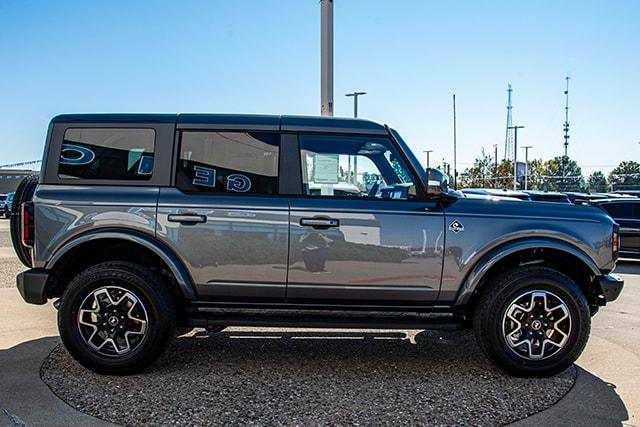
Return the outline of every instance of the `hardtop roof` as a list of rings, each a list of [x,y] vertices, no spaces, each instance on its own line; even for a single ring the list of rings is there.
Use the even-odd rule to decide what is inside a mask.
[[[376,134],[387,134],[386,126],[377,122],[365,119],[355,118],[312,116],[278,115],[199,113],[166,114],[156,113],[87,113],[85,114],[62,114],[53,118],[51,123],[106,123],[110,124],[119,123],[175,123],[178,129],[237,129],[271,131],[284,131],[297,132],[301,131],[314,132],[336,132]]]

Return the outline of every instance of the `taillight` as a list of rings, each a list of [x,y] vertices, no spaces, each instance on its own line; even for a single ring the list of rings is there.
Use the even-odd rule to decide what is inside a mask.
[[[619,233],[620,228],[618,224],[614,224],[613,228],[612,239],[612,243],[613,259],[617,261],[619,254],[619,243],[620,238]]]
[[[34,237],[34,216],[33,214],[34,210],[32,202],[24,202],[21,207],[21,240],[23,245],[27,247],[33,247]]]

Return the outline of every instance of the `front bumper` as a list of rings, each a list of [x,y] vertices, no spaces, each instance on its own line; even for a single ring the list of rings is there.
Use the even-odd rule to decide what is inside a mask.
[[[607,274],[599,277],[598,280],[599,284],[602,291],[602,294],[606,302],[610,302],[616,300],[622,291],[624,286],[624,282],[622,278],[614,274]]]
[[[45,292],[46,285],[49,278],[49,272],[45,270],[31,269],[21,273],[16,277],[17,287],[23,299],[28,303],[41,305],[47,303],[47,299]]]

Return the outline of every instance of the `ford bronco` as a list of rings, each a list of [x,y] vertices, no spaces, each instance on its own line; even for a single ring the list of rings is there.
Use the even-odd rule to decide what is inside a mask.
[[[612,273],[618,256],[618,226],[604,211],[593,207],[465,195],[448,189],[448,177],[436,169],[424,170],[395,129],[368,120],[316,117],[205,114],[82,114],[57,116],[50,122],[40,175],[25,179],[16,193],[10,224],[16,254],[30,269],[17,276],[17,286],[25,301],[37,305],[55,299],[60,337],[75,360],[99,373],[128,374],[152,365],[179,329],[199,327],[217,330],[229,326],[388,328],[473,328],[480,346],[494,363],[513,375],[548,376],[567,368],[583,352],[590,330],[590,319],[602,305],[619,297],[624,282]]]

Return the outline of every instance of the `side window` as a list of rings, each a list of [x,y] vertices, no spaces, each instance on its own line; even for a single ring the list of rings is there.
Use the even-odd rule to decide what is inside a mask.
[[[58,176],[63,179],[131,180],[148,180],[152,177],[154,160],[155,131],[151,129],[119,128],[70,128],[65,131],[58,168]]]
[[[303,194],[313,196],[370,198],[379,199],[409,199],[415,196],[415,186],[408,168],[389,139],[383,137],[310,135],[300,135],[300,141],[303,187]]]
[[[182,133],[179,161],[177,167],[177,186],[181,191],[190,192],[273,195],[278,194],[278,169],[280,137],[278,134],[262,133],[228,132],[186,131]]]
[[[631,219],[632,217],[632,203],[611,203],[609,204],[603,204],[603,207],[612,218],[616,218]]]

